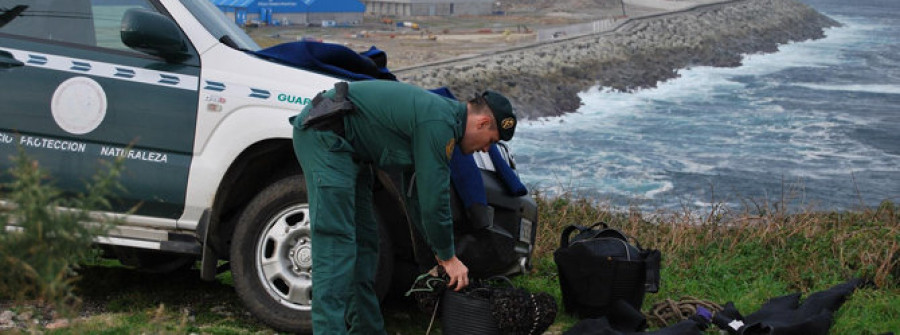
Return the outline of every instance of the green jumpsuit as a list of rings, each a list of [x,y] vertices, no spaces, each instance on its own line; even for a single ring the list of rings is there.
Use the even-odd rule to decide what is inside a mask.
[[[300,122],[312,106],[307,106],[294,121],[293,147],[305,175],[310,204],[313,269],[312,312],[313,331],[317,334],[344,334],[350,324],[350,333],[365,334],[384,334],[384,327],[378,301],[374,292],[374,277],[377,264],[378,239],[372,201],[373,168],[408,173],[415,171],[416,198],[410,199],[409,206],[418,211],[420,220],[414,220],[414,224],[440,259],[445,260],[455,256],[450,207],[450,183],[449,160],[454,146],[463,136],[467,111],[465,103],[445,98],[418,87],[400,82],[371,80],[350,83],[348,97],[359,109],[344,116],[345,135],[341,137],[333,132],[299,127]],[[333,96],[332,90],[324,95]]]

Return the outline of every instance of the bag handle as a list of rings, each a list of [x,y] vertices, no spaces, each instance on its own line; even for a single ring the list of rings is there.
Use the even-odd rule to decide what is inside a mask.
[[[586,227],[579,225],[570,225],[565,228],[561,234],[560,241],[560,248],[566,248],[570,245],[571,233],[577,230],[581,233],[588,231],[594,231],[595,235],[591,238],[595,238],[608,229],[614,232],[627,242],[632,241],[639,250],[644,250],[639,241],[635,237],[625,234],[625,233],[613,228],[609,228],[608,224],[602,221],[599,221],[588,227]],[[601,229],[597,229],[597,227],[602,227]]]
[[[601,226],[605,229],[609,229],[608,224],[602,221],[599,221],[588,227],[586,227],[579,225],[570,225],[565,228],[561,234],[560,241],[560,248],[566,248],[569,246],[571,233],[577,230],[581,233],[586,231],[595,230],[599,232],[603,230],[595,229],[599,226]]]
[[[622,239],[627,243],[633,243],[635,247],[639,250],[644,250],[640,243],[637,239],[636,237],[626,234],[623,232],[617,229],[611,229],[608,231],[614,231],[617,236],[615,236]]]
[[[595,235],[595,238],[605,231],[612,231],[616,233],[620,237],[627,242],[630,240],[634,243],[638,250],[644,250],[639,241],[633,236],[626,234],[619,230],[614,228],[610,228],[606,223],[601,221],[601,222],[596,223],[589,228],[593,229],[598,226],[602,225],[604,229],[599,229]]]
[[[567,248],[569,244],[569,241],[571,233],[576,230],[580,230],[584,228],[585,227],[574,225],[570,225],[565,228],[561,234],[560,241],[560,248]]]

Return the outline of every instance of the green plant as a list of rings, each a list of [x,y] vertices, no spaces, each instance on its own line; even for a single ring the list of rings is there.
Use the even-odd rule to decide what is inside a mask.
[[[79,299],[73,292],[73,283],[77,278],[76,270],[79,263],[93,256],[92,244],[95,237],[108,231],[115,220],[90,214],[92,210],[109,208],[108,196],[122,188],[117,180],[121,170],[121,160],[117,161],[95,175],[86,185],[86,192],[82,194],[65,194],[51,184],[45,171],[20,148],[17,156],[12,158],[13,166],[9,172],[13,180],[2,187],[0,197],[9,203],[0,213],[0,269],[0,298],[17,301],[34,300],[53,306],[58,310],[65,313],[78,305]]]
[[[533,272],[517,282],[533,291],[543,291],[559,296],[555,265],[552,261],[552,252],[558,247],[560,234],[565,226],[572,224],[589,225],[598,221],[603,221],[637,239],[645,247],[661,250],[663,256],[661,292],[646,295],[643,310],[648,313],[654,305],[667,299],[677,300],[689,296],[720,304],[733,301],[740,311],[755,312],[768,299],[797,292],[806,294],[825,289],[854,277],[870,279],[877,288],[861,288],[836,315],[835,333],[859,334],[896,329],[900,309],[896,304],[900,291],[897,283],[900,273],[900,213],[896,204],[885,202],[877,207],[848,212],[825,212],[810,210],[787,211],[785,206],[774,206],[763,201],[744,201],[744,208],[731,208],[723,204],[714,205],[710,212],[698,213],[685,209],[680,211],[660,210],[648,213],[632,208],[621,210],[594,200],[578,199],[565,195],[557,198],[537,197],[540,214]],[[566,329],[576,321],[561,314],[554,326]]]
[[[878,286],[858,289],[836,313],[831,334],[879,334],[900,329],[900,287],[896,284],[900,274],[900,207],[888,201],[875,208],[849,212],[784,211],[761,201],[737,210],[721,205],[712,211],[699,214],[687,210],[642,212],[636,209],[618,210],[599,201],[571,197],[553,198],[539,195],[536,199],[540,207],[539,234],[531,273],[513,278],[515,285],[536,292],[546,292],[556,297],[561,309],[559,281],[552,253],[558,246],[561,230],[568,224],[589,224],[602,220],[636,238],[644,247],[660,249],[663,255],[662,283],[659,293],[645,295],[643,310],[647,315],[657,303],[689,296],[719,304],[732,301],[744,315],[756,310],[769,298],[799,292],[805,295],[828,288],[852,277],[862,277],[872,279]],[[78,282],[79,294],[94,305],[103,305],[105,312],[75,321],[67,328],[47,332],[51,334],[103,333],[107,334],[154,333],[269,334],[273,332],[244,312],[230,285],[229,273],[221,274],[216,282],[201,282],[196,270],[164,275],[146,275],[112,264],[87,266],[80,270],[87,280]],[[391,301],[384,308],[387,331],[392,334],[423,334],[431,321],[431,315],[420,311],[407,301]],[[548,330],[552,333],[563,333],[579,320],[560,309],[555,322]],[[434,333],[440,334],[440,320],[435,320]],[[714,326],[706,334],[719,334]],[[652,330],[663,325],[652,322]]]

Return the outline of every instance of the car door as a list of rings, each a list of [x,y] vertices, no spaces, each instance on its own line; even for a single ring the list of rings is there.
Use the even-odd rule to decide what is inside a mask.
[[[199,58],[191,46],[186,60],[174,64],[130,49],[120,41],[121,18],[127,9],[141,8],[167,15],[162,7],[153,0],[0,0],[0,154],[1,182],[8,181],[9,158],[20,148],[50,174],[54,184],[65,191],[80,192],[103,164],[120,157],[125,161],[121,183],[125,189],[114,200],[115,212],[136,208],[134,214],[175,219],[184,211],[185,193],[195,132],[198,97]]]

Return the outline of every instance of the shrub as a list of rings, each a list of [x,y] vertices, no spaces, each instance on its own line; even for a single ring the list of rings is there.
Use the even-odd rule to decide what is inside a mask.
[[[81,301],[73,294],[73,283],[77,278],[76,270],[79,263],[89,258],[93,252],[92,244],[95,237],[108,231],[114,222],[106,217],[91,215],[90,210],[107,209],[111,206],[107,199],[112,193],[121,189],[118,179],[122,164],[120,160],[100,171],[86,184],[86,192],[82,194],[66,194],[49,183],[47,173],[39,167],[37,161],[28,158],[21,147],[17,156],[11,158],[13,165],[9,171],[12,181],[0,187],[0,197],[9,203],[0,212],[0,270],[0,299],[9,299],[19,302],[26,300],[36,300],[40,303],[50,305],[64,313],[71,311]]]

